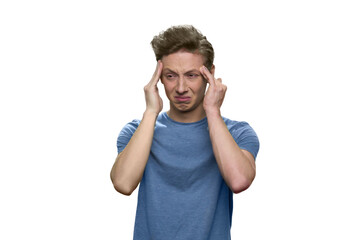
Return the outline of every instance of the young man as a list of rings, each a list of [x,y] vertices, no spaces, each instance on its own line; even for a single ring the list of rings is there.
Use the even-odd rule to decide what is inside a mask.
[[[211,44],[198,30],[191,26],[174,26],[154,37],[151,43],[158,61],[156,69],[149,83],[144,87],[146,103],[146,108],[141,121],[135,120],[127,124],[120,132],[117,143],[119,153],[111,171],[111,178],[116,190],[125,195],[130,195],[140,183],[134,233],[134,239],[172,240],[176,239],[209,240],[221,240],[230,239],[230,231],[232,216],[232,194],[246,190],[251,184],[255,176],[255,160],[259,147],[259,142],[256,134],[246,122],[233,121],[221,116],[220,109],[227,89],[221,79],[214,77],[215,68],[213,64],[214,52]],[[170,103],[170,109],[166,112],[161,112],[163,105],[157,86],[160,79]]]

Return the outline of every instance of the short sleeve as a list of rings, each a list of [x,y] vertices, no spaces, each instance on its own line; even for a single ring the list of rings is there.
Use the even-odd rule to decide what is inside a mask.
[[[229,128],[229,130],[234,139],[240,148],[249,151],[254,157],[254,159],[256,159],[259,149],[260,143],[259,145],[259,140],[257,135],[251,126],[246,122],[237,122]]]
[[[118,153],[120,153],[125,148],[136,130],[140,123],[140,120],[133,120],[133,121],[126,124],[120,132],[117,139],[117,145]]]

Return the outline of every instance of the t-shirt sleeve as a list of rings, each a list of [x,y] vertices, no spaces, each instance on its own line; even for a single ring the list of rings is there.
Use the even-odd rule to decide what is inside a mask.
[[[259,149],[260,143],[259,145],[259,140],[257,135],[251,126],[246,122],[239,122],[229,129],[229,130],[233,137],[236,142],[240,148],[249,151],[254,157],[254,159],[256,159]]]
[[[136,130],[140,123],[140,120],[133,120],[133,121],[126,124],[120,132],[117,139],[117,145],[118,153],[120,153],[125,148]]]

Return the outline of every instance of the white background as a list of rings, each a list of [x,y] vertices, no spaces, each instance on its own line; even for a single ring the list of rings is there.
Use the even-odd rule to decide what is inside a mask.
[[[356,82],[360,81],[360,9],[357,1],[321,1],[317,0],[289,1],[183,1],[81,1],[77,0],[49,1],[8,1],[0,2],[0,104],[1,110],[0,141],[0,202],[0,239],[132,239],[137,197],[137,189],[131,197],[122,196],[113,189],[109,173],[116,156],[116,138],[122,127],[132,119],[141,118],[145,107],[142,87],[151,79],[156,63],[150,44],[152,37],[172,25],[192,24],[206,35],[215,48],[216,77],[220,77],[229,88],[221,111],[225,117],[250,122],[262,142],[257,161],[257,177],[250,189],[234,197],[234,209],[232,231],[232,239],[360,239],[359,177],[359,88]],[[160,85],[163,100],[167,100]]]

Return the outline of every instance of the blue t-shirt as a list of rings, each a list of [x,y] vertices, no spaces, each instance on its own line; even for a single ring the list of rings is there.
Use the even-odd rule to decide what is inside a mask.
[[[137,208],[134,232],[134,240],[191,240],[223,240],[230,239],[230,231],[232,218],[233,200],[233,194],[226,184],[221,175],[213,152],[208,130],[207,117],[195,123],[175,122],[164,112],[157,117],[152,144],[148,161],[139,187]],[[223,118],[230,132],[240,148],[247,150],[256,158],[259,148],[259,142],[256,134],[247,122],[238,122]],[[126,125],[120,133],[117,141],[118,153],[123,150],[140,124],[140,120],[134,120]]]

